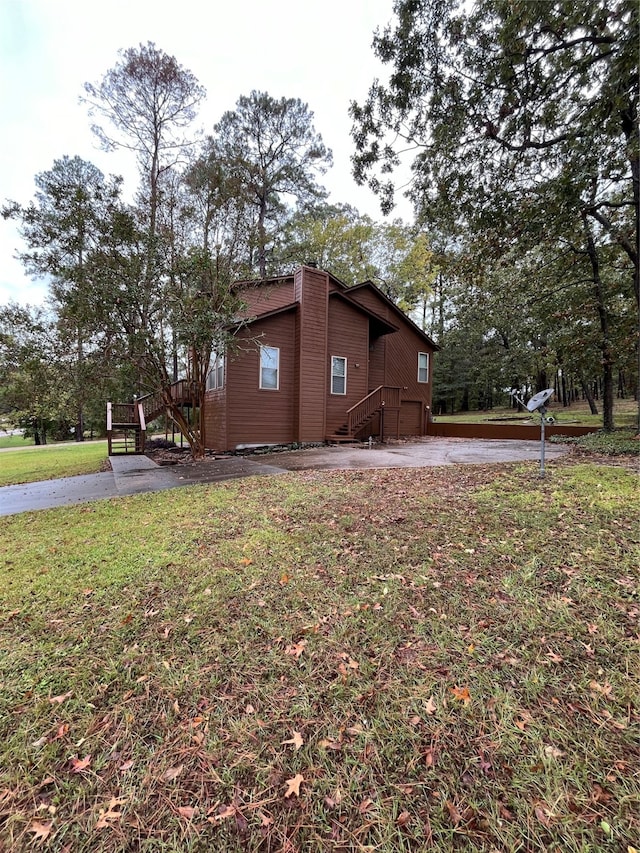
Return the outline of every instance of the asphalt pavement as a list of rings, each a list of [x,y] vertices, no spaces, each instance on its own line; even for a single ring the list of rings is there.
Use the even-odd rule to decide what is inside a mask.
[[[207,459],[168,467],[160,466],[146,456],[116,456],[109,458],[113,471],[4,487],[0,487],[0,515],[8,515],[142,493],[159,491],[199,483],[210,483],[252,476],[284,474],[288,471],[423,467],[464,464],[492,464],[523,461],[540,464],[540,442],[508,440],[493,440],[426,437],[419,440],[371,446],[363,445],[327,446],[290,451]],[[551,461],[568,453],[565,446],[545,443],[545,459]]]

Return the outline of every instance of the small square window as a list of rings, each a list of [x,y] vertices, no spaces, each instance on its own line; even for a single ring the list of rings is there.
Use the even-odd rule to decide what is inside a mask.
[[[331,393],[338,395],[346,395],[347,364],[347,359],[343,357],[332,356],[331,371]]]
[[[278,347],[260,346],[260,389],[269,390],[278,390],[279,386],[279,355],[280,351]]]
[[[429,353],[419,352],[418,355],[418,383],[428,383],[429,379]]]

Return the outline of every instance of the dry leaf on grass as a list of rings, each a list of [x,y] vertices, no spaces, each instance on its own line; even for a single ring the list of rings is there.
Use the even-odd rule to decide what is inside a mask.
[[[446,800],[446,807],[452,822],[456,826],[462,821],[462,817],[456,807],[452,802]]]
[[[226,806],[222,805],[217,808],[217,813],[211,817],[207,817],[207,821],[213,824],[216,824],[234,816],[236,812],[236,808],[232,805]],[[215,809],[210,809],[208,813],[209,814]]]
[[[292,729],[292,738],[285,740],[280,743],[285,744],[292,744],[295,748],[296,751],[300,749],[304,743],[304,740],[300,733]]]
[[[116,821],[121,819],[122,813],[118,808],[127,802],[127,798],[112,798],[109,803],[106,809],[100,809],[99,818],[96,824],[96,829],[100,829],[110,827],[112,821]]]
[[[285,654],[294,656],[298,660],[304,651],[307,641],[303,639],[297,643],[287,646],[285,650]]]
[[[294,795],[299,798],[300,794],[300,786],[303,781],[304,783],[304,777],[300,774],[296,774],[293,778],[286,780],[287,789],[284,795],[285,798],[288,798]]]
[[[188,820],[191,820],[197,812],[197,807],[187,806],[178,806],[178,812],[180,816]]]
[[[166,781],[172,781],[176,779],[182,772],[184,768],[184,764],[183,764],[169,768],[165,773],[163,777]]]
[[[551,819],[553,816],[552,810],[544,803],[539,803],[534,807],[534,812],[539,821],[547,828],[549,828],[551,824]]]
[[[28,831],[34,833],[34,841],[41,845],[50,836],[53,826],[53,821],[46,823],[41,823],[34,820]]]
[[[48,701],[52,704],[60,704],[64,702],[64,701],[72,696],[72,691],[68,691],[67,693],[59,695],[53,697],[49,697]]]
[[[449,689],[457,701],[462,701],[466,707],[471,702],[471,698],[469,690],[467,687],[454,687]]]
[[[91,755],[87,755],[82,759],[80,759],[75,757],[70,760],[71,765],[74,773],[78,773],[83,771],[89,767],[91,762]]]

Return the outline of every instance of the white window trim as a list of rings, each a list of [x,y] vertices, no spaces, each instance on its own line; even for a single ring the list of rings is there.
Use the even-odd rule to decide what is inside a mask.
[[[346,396],[347,392],[347,358],[345,357],[331,355],[331,394],[338,396]],[[344,362],[344,377],[338,377],[340,378],[344,378],[344,391],[340,392],[334,391],[334,387],[333,383],[334,377],[334,373],[333,369],[334,363],[334,359],[338,359]]]
[[[210,370],[207,377],[206,389],[209,391],[224,389],[225,375],[225,356],[216,356],[214,355]],[[222,369],[222,381],[218,383],[218,374],[220,366]]]
[[[428,384],[429,380],[429,375],[430,361],[428,352],[418,352],[418,360],[417,379],[418,383],[423,384]],[[420,359],[421,356],[425,356],[426,360],[426,368],[421,368]],[[426,369],[426,379],[421,379],[420,377],[421,369]]]
[[[280,369],[280,348],[267,345],[260,345],[259,356],[259,390],[275,391],[279,391]],[[263,386],[263,371],[262,354],[265,349],[273,350],[277,353],[276,372],[276,387]]]

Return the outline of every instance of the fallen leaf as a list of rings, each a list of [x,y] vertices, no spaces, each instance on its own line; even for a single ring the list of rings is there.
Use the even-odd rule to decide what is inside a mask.
[[[69,724],[63,723],[58,728],[56,734],[53,739],[60,739],[66,736],[70,728]]]
[[[453,824],[457,826],[462,820],[462,816],[461,815],[453,803],[447,800],[446,802],[446,806]]]
[[[121,819],[123,813],[119,810],[119,807],[127,802],[127,798],[112,798],[106,809],[101,809],[100,811],[98,820],[95,829],[101,829],[110,827],[112,821],[116,821]]]
[[[546,804],[540,803],[534,807],[534,812],[539,821],[547,828],[550,828],[551,822],[552,812]]]
[[[294,656],[296,660],[300,658],[305,649],[306,643],[307,641],[303,639],[298,642],[298,643],[287,646],[285,650],[285,654]]]
[[[300,733],[294,730],[292,733],[292,738],[285,740],[280,743],[285,744],[292,744],[295,748],[296,751],[300,749],[304,743],[304,740]]]
[[[166,781],[173,781],[182,773],[184,768],[184,764],[183,764],[169,768],[165,773],[163,777]]]
[[[74,773],[78,773],[83,771],[88,768],[91,762],[91,755],[86,755],[83,759],[79,759],[75,757],[70,761]]]
[[[43,736],[38,739],[34,741],[30,744],[34,747],[39,748],[45,745],[48,741],[48,740],[47,736]]]
[[[605,803],[609,802],[612,799],[613,795],[601,787],[598,783],[594,783],[593,788],[592,798],[594,802]]]
[[[235,815],[236,810],[234,806],[230,805],[228,806],[220,806],[217,813],[212,817],[208,817],[207,821],[211,823],[219,823]]]
[[[594,692],[599,693],[606,698],[610,698],[613,689],[611,684],[606,681],[604,685],[600,685],[600,684],[594,680],[592,680],[589,685],[590,689]]]
[[[410,820],[410,813],[404,809],[398,817],[395,822],[397,826],[405,826]]]
[[[423,704],[426,714],[431,715],[435,713],[437,709],[437,707],[433,696],[430,696],[428,700],[425,702]]]
[[[358,812],[361,814],[365,814],[374,803],[373,799],[366,798],[358,805]]]
[[[290,578],[288,574],[285,572],[280,576],[279,583],[283,586],[289,583]]]
[[[253,561],[251,559],[244,557],[246,558],[243,558],[239,561],[241,565],[247,566],[251,565]]]
[[[556,759],[563,757],[566,753],[554,746],[549,745],[544,747],[544,754],[548,757]]]
[[[300,794],[300,786],[303,781],[304,783],[304,778],[301,774],[297,774],[291,779],[286,780],[287,789],[284,795],[285,798],[289,798],[290,796],[294,795],[299,798]]]
[[[34,840],[37,840],[38,844],[42,844],[48,837],[51,833],[53,826],[53,821],[46,823],[41,823],[37,821],[33,821],[29,830],[29,832],[34,833]]]
[[[264,814],[263,812],[259,811],[258,814],[261,820],[261,828],[265,828],[269,826],[274,823],[274,819],[271,817]]]
[[[561,663],[565,660],[562,656],[556,653],[549,649],[546,655],[550,660],[556,663]]]
[[[125,761],[123,764],[118,767],[118,770],[125,772],[132,768],[134,764],[134,761],[130,759],[130,760]]]
[[[178,813],[184,818],[188,820],[192,819],[197,811],[197,807],[187,806],[179,806],[178,809]]]
[[[327,739],[322,739],[317,743],[320,747],[331,750],[341,750],[342,746],[341,742],[335,740]]]
[[[508,822],[513,822],[515,818],[513,813],[502,803],[498,801],[498,808],[500,815],[502,819]]]
[[[72,691],[68,691],[67,693],[52,697],[48,698],[49,703],[54,704],[60,704],[64,702],[64,701],[72,696]]]
[[[449,689],[456,700],[463,702],[465,706],[469,705],[471,701],[470,693],[467,687],[454,687]]]

